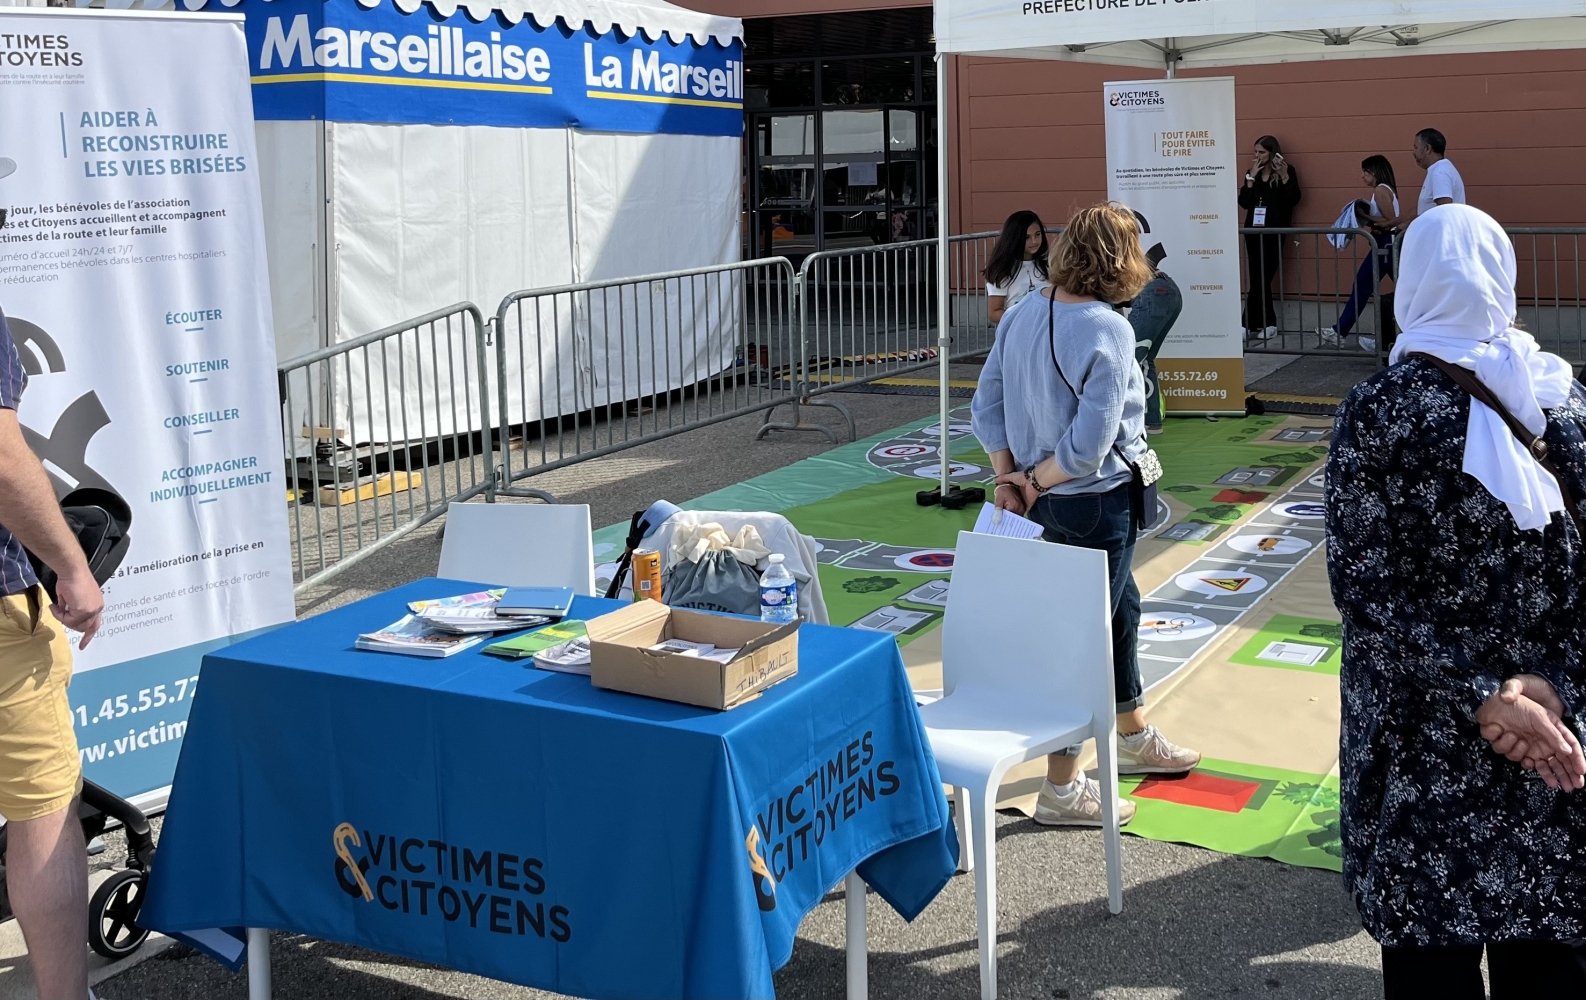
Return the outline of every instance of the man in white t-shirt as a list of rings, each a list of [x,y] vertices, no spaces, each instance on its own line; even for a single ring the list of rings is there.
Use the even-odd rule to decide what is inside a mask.
[[[1450,203],[1466,204],[1466,195],[1462,178],[1451,162],[1445,158],[1446,138],[1436,129],[1426,128],[1416,134],[1412,152],[1415,163],[1427,172],[1418,199],[1418,215],[1423,215],[1436,206]]]

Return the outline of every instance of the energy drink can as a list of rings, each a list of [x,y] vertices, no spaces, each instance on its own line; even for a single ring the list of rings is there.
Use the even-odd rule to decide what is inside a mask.
[[[635,602],[646,599],[654,600],[660,602],[662,598],[661,557],[659,551],[647,549],[635,549],[632,556],[633,598]]]

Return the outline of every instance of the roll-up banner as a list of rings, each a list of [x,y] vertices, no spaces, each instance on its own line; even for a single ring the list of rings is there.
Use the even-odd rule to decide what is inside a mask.
[[[1187,78],[1105,83],[1104,99],[1109,198],[1127,205],[1140,217],[1147,254],[1181,287],[1183,309],[1157,360],[1161,392],[1169,413],[1244,413],[1243,332],[1241,328],[1234,83],[1233,78]]]
[[[105,589],[106,609],[100,635],[76,657],[69,699],[86,776],[127,797],[158,792],[172,777],[205,652],[294,617],[275,362],[244,21],[236,15],[0,7],[0,205],[8,210],[0,235],[0,301],[29,378],[18,413],[27,441],[43,461],[59,495],[80,487],[108,489],[132,509],[129,552]]]
[[[560,19],[543,28],[530,18],[515,22],[497,13],[478,24],[459,11],[440,20],[426,3],[409,15],[390,2],[367,8],[347,0],[245,0],[258,117],[262,119],[566,128],[616,132],[741,135],[743,124],[742,44],[674,42],[665,34],[653,41],[612,31],[600,36],[586,27],[571,29]]]

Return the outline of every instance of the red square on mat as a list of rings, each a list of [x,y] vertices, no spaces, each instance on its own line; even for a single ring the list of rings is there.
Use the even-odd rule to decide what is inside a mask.
[[[1248,504],[1258,504],[1266,501],[1269,495],[1261,492],[1245,491],[1234,489],[1225,489],[1214,495],[1213,501],[1219,503]]]
[[[1179,778],[1149,777],[1143,781],[1131,795],[1138,797],[1156,799],[1191,806],[1229,812],[1240,812],[1259,789],[1259,783],[1241,781],[1194,772]]]

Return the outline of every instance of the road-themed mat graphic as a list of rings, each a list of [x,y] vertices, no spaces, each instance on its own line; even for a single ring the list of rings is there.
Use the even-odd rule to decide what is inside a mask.
[[[1332,429],[1324,418],[1274,415],[1231,420],[1174,419],[1152,440],[1164,467],[1157,521],[1136,547],[1135,576],[1143,595],[1139,653],[1152,717],[1173,740],[1206,751],[1208,764],[1188,779],[1131,781],[1125,787],[1140,807],[1130,833],[1314,866],[1336,868],[1336,829],[1337,667],[1341,629],[1326,590],[1320,469]],[[821,584],[833,623],[895,635],[917,689],[940,688],[940,631],[958,531],[971,529],[978,511],[916,506],[913,496],[939,474],[939,421],[926,419],[836,449],[682,504],[692,510],[775,510],[818,541]],[[989,486],[991,462],[971,433],[967,405],[949,414],[951,478]],[[998,805],[1031,813],[1044,764],[1037,760],[1010,773]],[[613,573],[627,526],[619,523],[595,532],[599,586]],[[1306,725],[1284,714],[1297,703]]]

